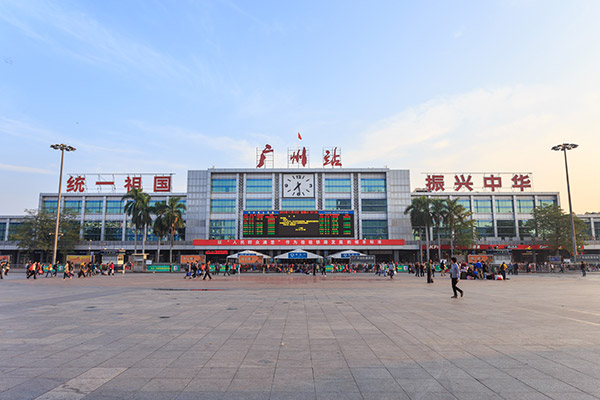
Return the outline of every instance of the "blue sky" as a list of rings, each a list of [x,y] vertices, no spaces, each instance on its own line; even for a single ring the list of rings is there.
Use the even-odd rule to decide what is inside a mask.
[[[4,190],[0,200],[0,214],[22,214],[24,208],[37,208],[38,193],[57,191],[59,154],[48,145],[63,142],[78,148],[66,157],[65,172],[175,172],[175,190],[186,191],[186,170],[216,167],[255,167],[255,149],[269,143],[275,148],[276,166],[285,166],[286,149],[296,145],[296,132],[300,131],[315,163],[324,147],[341,146],[343,166],[410,168],[413,188],[424,186],[424,172],[532,172],[535,191],[560,191],[563,205],[567,204],[563,158],[549,148],[565,141],[581,145],[569,154],[574,207],[577,212],[600,211],[596,176],[600,118],[600,27],[600,1],[371,1],[284,2],[278,1],[55,1],[3,0],[0,5],[0,176]]]

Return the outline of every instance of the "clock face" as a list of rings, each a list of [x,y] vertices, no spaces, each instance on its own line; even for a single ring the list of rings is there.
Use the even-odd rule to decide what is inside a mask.
[[[298,197],[300,198],[307,197],[305,198],[314,197],[314,176],[305,174],[287,174],[283,176],[283,197]]]

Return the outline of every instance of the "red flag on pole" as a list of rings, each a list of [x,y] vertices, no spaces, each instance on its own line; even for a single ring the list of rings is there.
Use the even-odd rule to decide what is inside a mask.
[[[298,133],[298,139],[301,140],[302,140],[302,138],[299,132]]]

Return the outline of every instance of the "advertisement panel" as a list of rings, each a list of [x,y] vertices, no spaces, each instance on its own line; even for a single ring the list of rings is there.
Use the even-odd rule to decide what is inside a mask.
[[[195,262],[201,264],[206,262],[206,256],[204,255],[181,255],[180,258],[180,263],[183,264],[189,264]]]
[[[91,261],[91,256],[89,255],[67,255],[67,261],[69,261],[73,264],[76,265],[84,263],[90,263]]]
[[[148,272],[179,272],[180,270],[180,266],[176,264],[175,264],[171,266],[168,264],[155,264],[151,265],[147,265],[147,267],[146,268]]]
[[[487,255],[483,254],[485,255],[468,255],[468,263],[470,264],[474,264],[478,262],[482,262],[491,263],[493,260],[493,255]]]
[[[262,264],[263,262],[263,257],[258,255],[240,255],[238,258],[238,263],[241,264]]]

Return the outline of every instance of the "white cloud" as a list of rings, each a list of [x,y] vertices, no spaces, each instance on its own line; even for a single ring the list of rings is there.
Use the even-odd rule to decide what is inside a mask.
[[[481,89],[454,96],[441,97],[403,111],[376,124],[361,134],[356,146],[344,155],[345,165],[380,166],[387,165],[393,168],[406,168],[411,170],[412,188],[423,186],[424,178],[422,172],[453,172],[457,171],[488,172],[533,172],[534,189],[538,191],[560,191],[563,207],[567,203],[564,165],[557,153],[549,151],[553,145],[566,141],[580,144],[580,148],[569,153],[569,164],[575,211],[582,212],[596,209],[597,197],[600,193],[596,185],[591,186],[586,182],[596,182],[595,169],[596,150],[600,147],[600,136],[596,131],[600,123],[600,97],[590,88],[530,86],[516,86],[485,90]]]
[[[53,175],[55,172],[44,169],[30,167],[13,165],[4,164],[0,163],[0,170],[6,171],[10,171],[28,173],[40,174],[49,175]]]

